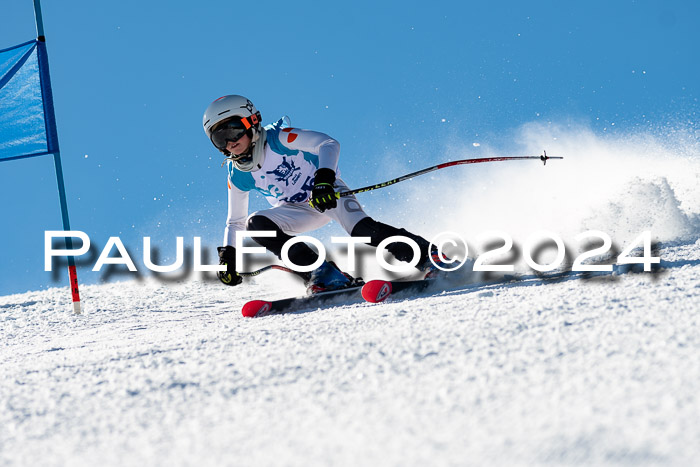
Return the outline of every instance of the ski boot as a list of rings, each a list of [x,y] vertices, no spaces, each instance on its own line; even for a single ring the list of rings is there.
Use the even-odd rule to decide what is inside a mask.
[[[307,295],[311,295],[324,292],[346,288],[356,285],[357,279],[343,272],[332,262],[325,261],[322,265],[310,273],[310,276],[306,283],[307,287]]]
[[[447,275],[449,271],[453,270],[455,267],[454,263],[448,263],[442,260],[436,249],[431,251],[430,257],[426,258],[422,264],[416,266],[424,275],[423,280],[433,280]],[[446,271],[439,268],[448,269]]]

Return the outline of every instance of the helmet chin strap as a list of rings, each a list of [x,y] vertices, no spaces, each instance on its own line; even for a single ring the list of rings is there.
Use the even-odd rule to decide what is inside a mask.
[[[222,166],[228,162],[232,162],[235,168],[243,172],[249,172],[261,169],[265,158],[266,132],[264,128],[253,139],[247,152],[241,155],[225,154],[226,157],[222,164]]]
[[[229,161],[235,162],[236,161],[242,161],[249,158],[252,158],[253,150],[255,146],[255,143],[250,143],[249,150],[245,153],[240,155],[236,155],[231,153],[227,151],[220,151],[224,154],[225,158],[222,162],[221,167],[223,167]]]
[[[231,155],[230,158],[231,160],[236,161],[244,160],[252,157],[252,150],[254,146],[254,144],[252,144],[250,150],[247,152],[243,154],[239,155]]]
[[[252,159],[253,155],[253,151],[255,147],[256,143],[251,143],[249,149],[246,153],[240,155],[236,155],[229,152],[224,152],[225,158],[222,162],[221,167],[223,167],[229,161],[235,162],[238,161],[244,161],[248,159]]]

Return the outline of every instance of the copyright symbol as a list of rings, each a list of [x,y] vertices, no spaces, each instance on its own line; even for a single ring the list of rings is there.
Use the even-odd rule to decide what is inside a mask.
[[[438,269],[442,271],[449,272],[454,271],[462,267],[465,262],[460,257],[448,258],[444,255],[443,248],[444,246],[449,244],[453,247],[463,246],[464,254],[465,259],[468,255],[468,247],[466,241],[458,234],[454,232],[443,232],[434,237],[430,244],[430,251],[432,251],[434,246],[436,247],[438,256],[443,266],[436,264],[436,263],[432,256],[429,256],[431,263]],[[444,267],[444,264],[448,264],[452,265],[456,263],[456,265],[449,267]]]

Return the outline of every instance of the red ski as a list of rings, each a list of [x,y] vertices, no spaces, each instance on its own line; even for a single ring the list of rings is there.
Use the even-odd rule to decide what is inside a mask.
[[[404,291],[419,292],[425,290],[436,281],[429,279],[422,279],[424,280],[402,281],[373,280],[366,283],[362,288],[362,297],[367,301],[373,303],[378,303],[383,301],[393,294]]]
[[[362,282],[360,284],[341,289],[318,293],[309,296],[297,297],[283,299],[270,301],[260,300],[253,300],[246,303],[242,308],[242,315],[245,317],[259,317],[268,315],[285,313],[318,307],[324,305],[341,304],[345,302],[360,301],[361,297],[360,293],[362,286]]]

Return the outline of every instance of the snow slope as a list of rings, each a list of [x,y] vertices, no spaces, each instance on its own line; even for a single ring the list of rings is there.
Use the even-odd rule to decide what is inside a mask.
[[[497,229],[509,234],[519,246],[533,230],[546,229],[559,233],[570,248],[575,235],[594,228],[610,235],[618,251],[647,229],[660,243],[661,270],[655,273],[633,272],[587,279],[576,273],[553,283],[533,280],[481,287],[465,286],[445,293],[374,305],[358,303],[254,319],[240,316],[241,304],[251,298],[276,298],[301,294],[302,287],[280,272],[271,272],[235,289],[204,281],[162,282],[154,279],[81,287],[86,314],[72,316],[67,287],[0,297],[0,465],[398,465],[692,465],[700,458],[700,149],[697,131],[673,131],[669,136],[631,135],[601,137],[574,127],[526,125],[515,140],[523,142],[524,155],[545,149],[566,159],[542,165],[490,164],[423,177],[361,197],[371,215],[428,236],[451,229],[473,242],[483,231]],[[372,279],[378,271],[365,263],[359,274]],[[482,145],[478,157],[500,152]],[[472,243],[471,256],[484,246]]]
[[[636,273],[586,280],[577,276],[547,284],[537,281],[473,288],[378,305],[355,304],[248,320],[240,316],[240,304],[252,294],[282,295],[273,274],[260,276],[255,286],[228,288],[207,282],[161,283],[154,280],[83,287],[87,314],[73,317],[65,288],[1,297],[0,465],[531,465],[536,464],[691,465],[700,457],[700,245],[699,241],[665,246],[660,251],[663,269],[657,273]]]

